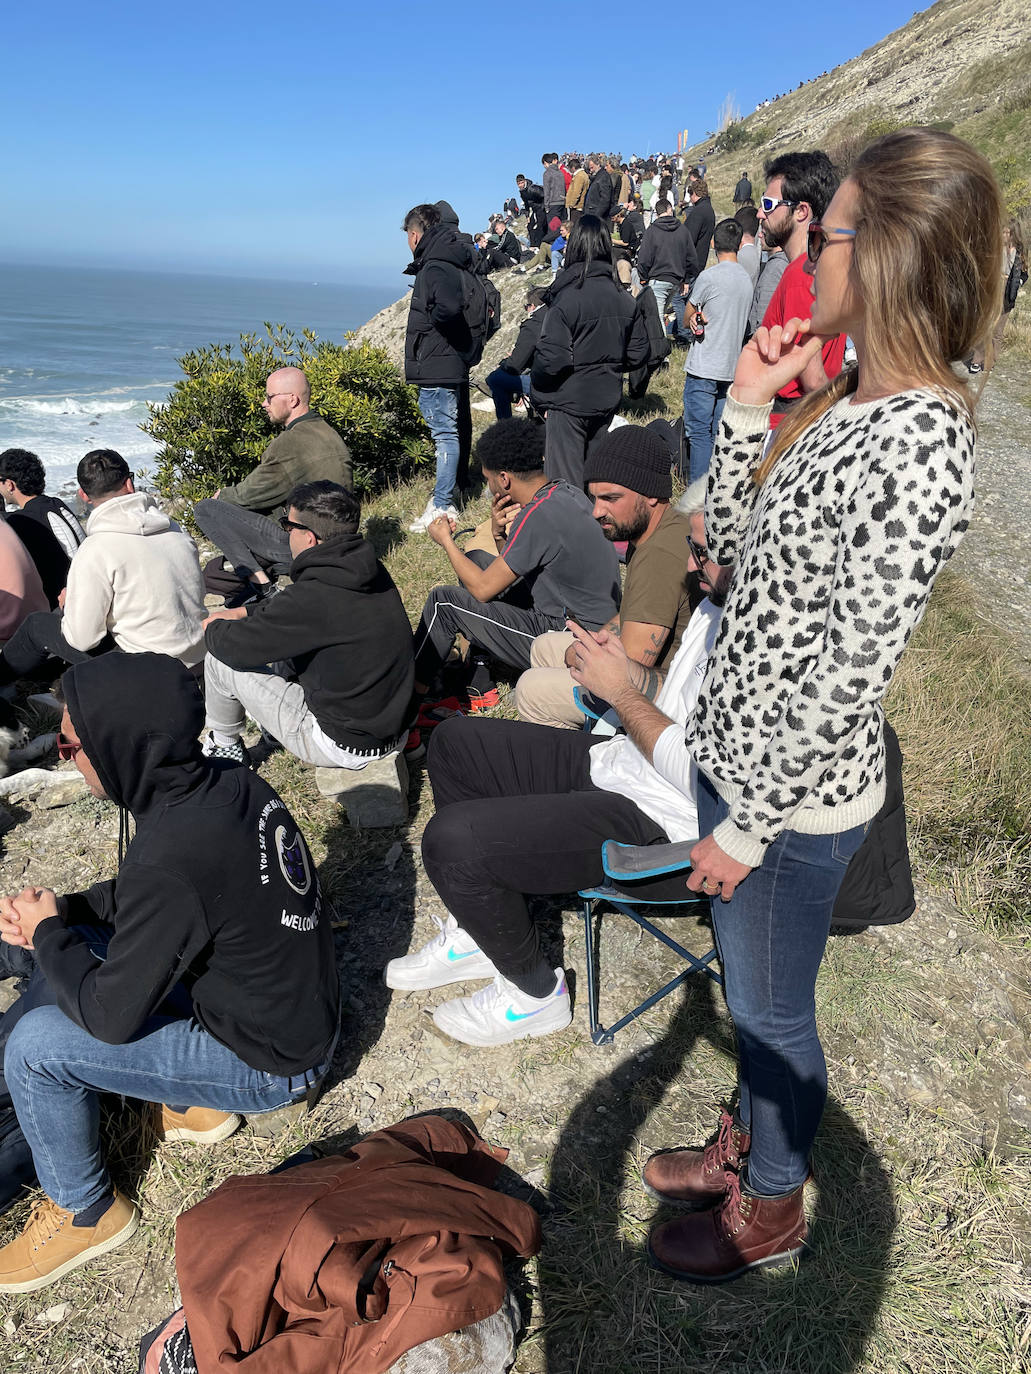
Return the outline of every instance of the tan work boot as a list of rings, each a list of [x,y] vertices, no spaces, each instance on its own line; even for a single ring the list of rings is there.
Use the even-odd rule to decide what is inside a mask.
[[[206,1144],[211,1144],[223,1140],[235,1132],[241,1124],[240,1115],[199,1107],[191,1107],[181,1114],[164,1105],[155,1108],[155,1132],[159,1140],[164,1142],[185,1141]]]
[[[90,1260],[116,1248],[131,1238],[139,1225],[139,1213],[133,1204],[116,1190],[112,1204],[94,1227],[74,1227],[73,1214],[46,1197],[34,1208],[21,1235],[0,1250],[0,1293],[32,1292],[54,1282]]]

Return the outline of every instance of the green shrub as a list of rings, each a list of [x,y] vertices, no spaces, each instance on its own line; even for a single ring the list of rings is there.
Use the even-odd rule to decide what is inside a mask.
[[[356,492],[368,495],[393,480],[410,480],[416,468],[429,461],[431,446],[416,401],[415,389],[407,386],[384,350],[365,343],[348,346],[320,340],[309,330],[303,331],[300,341],[286,326],[266,324],[266,337],[242,334],[237,348],[220,343],[187,354],[177,361],[185,376],[175,384],[166,404],[149,406],[150,418],[141,428],[162,446],[157,457],[156,485],[160,493],[181,509],[244,477],[253,468],[274,434],[261,407],[268,374],[283,365],[301,366],[310,381],[313,407],[344,437],[352,454]]]
[[[722,152],[728,152],[737,150],[750,143],[749,132],[745,129],[743,121],[738,120],[730,123],[723,128],[717,136],[717,141]]]

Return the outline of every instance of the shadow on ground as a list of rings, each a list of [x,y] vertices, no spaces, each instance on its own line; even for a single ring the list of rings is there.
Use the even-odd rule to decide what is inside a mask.
[[[703,1289],[671,1280],[647,1267],[642,1248],[651,1222],[662,1214],[639,1186],[636,1141],[651,1112],[671,1094],[692,1089],[682,1078],[693,1051],[704,1039],[732,1059],[735,1047],[717,1017],[715,986],[707,979],[690,979],[665,1035],[649,1049],[628,1056],[582,1098],[570,1115],[553,1156],[549,1192],[554,1212],[546,1230],[539,1278],[544,1319],[545,1367],[549,1374],[650,1374],[673,1369],[792,1370],[846,1374],[858,1366],[882,1301],[889,1246],[896,1222],[890,1179],[863,1133],[838,1103],[829,1100],[816,1150],[818,1188],[808,1251],[798,1269],[756,1271],[729,1285]]]

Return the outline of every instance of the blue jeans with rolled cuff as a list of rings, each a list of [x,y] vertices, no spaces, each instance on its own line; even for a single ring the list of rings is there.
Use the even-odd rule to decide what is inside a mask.
[[[452,504],[458,471],[460,452],[458,417],[459,389],[457,385],[432,387],[420,386],[418,390],[418,406],[434,441],[436,460],[436,478],[433,496],[434,507],[442,511]]]
[[[833,907],[849,861],[861,844],[868,828],[867,823],[838,834],[810,835],[784,829],[769,847],[761,865],[750,872],[726,903],[718,895],[711,898],[713,926],[723,972],[726,1000],[735,1025],[738,1045],[739,1117],[752,1133],[747,1175],[750,1188],[762,1194],[783,1195],[800,1186],[807,1178],[811,1150],[828,1094],[826,1065],[816,1026],[815,985],[830,926]],[[728,815],[729,805],[718,796],[708,779],[700,773],[698,791],[699,834],[706,837]]]
[[[94,1038],[53,1005],[42,1005],[26,1012],[11,1032],[5,1051],[4,1071],[17,1118],[29,1146],[40,1185],[55,1203],[76,1214],[109,1195],[113,1187],[100,1153],[100,1094],[111,1093],[183,1109],[190,1106],[251,1115],[271,1111],[305,1097],[327,1072],[334,1048],[330,1047],[324,1062],[303,1074],[283,1077],[252,1068],[191,1018],[159,1013],[149,1018],[126,1044],[111,1045]],[[96,929],[90,945],[101,959],[111,930]]]

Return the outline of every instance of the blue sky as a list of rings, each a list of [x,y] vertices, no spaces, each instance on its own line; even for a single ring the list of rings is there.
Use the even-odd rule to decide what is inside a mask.
[[[114,266],[379,284],[394,284],[409,255],[399,225],[406,208],[423,200],[449,199],[472,230],[513,191],[517,170],[539,177],[542,151],[595,147],[630,154],[675,147],[677,129],[687,127],[692,141],[714,127],[719,106],[730,91],[745,114],[760,100],[857,54],[908,20],[914,11],[904,0],[867,0],[863,6],[808,7],[793,24],[769,3],[741,0],[733,7],[653,1],[637,11],[624,0],[573,1],[551,8],[420,3],[271,5],[267,3],[82,4],[53,0],[45,5],[13,7],[3,21],[5,59],[0,104],[5,132],[5,212],[0,220],[0,261]]]

